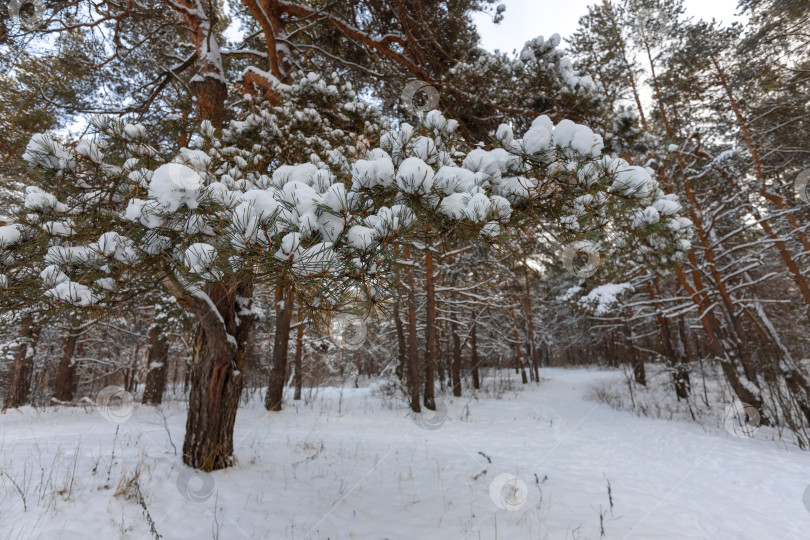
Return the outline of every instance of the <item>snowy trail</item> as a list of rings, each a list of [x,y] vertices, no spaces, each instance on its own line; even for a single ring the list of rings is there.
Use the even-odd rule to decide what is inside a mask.
[[[39,413],[31,409],[1,415],[2,439],[0,493],[0,538],[151,538],[145,514],[136,497],[115,496],[121,478],[140,466],[140,487],[144,503],[162,538],[212,538],[219,527],[219,538],[316,539],[469,539],[600,538],[600,512],[606,538],[801,539],[810,536],[810,513],[802,505],[802,494],[810,482],[810,455],[792,447],[762,439],[736,439],[724,431],[689,423],[643,418],[583,399],[590,385],[601,380],[623,381],[620,373],[579,370],[544,369],[542,384],[525,386],[501,399],[447,399],[447,421],[432,430],[418,426],[399,403],[386,407],[371,389],[326,390],[308,405],[291,403],[282,413],[266,413],[258,400],[239,411],[235,441],[238,466],[206,477],[193,477],[172,451],[162,420],[153,409],[137,406],[133,418],[121,424],[113,459],[111,453],[117,424],[105,420],[92,409],[66,408]],[[500,474],[514,475],[528,487],[528,500],[514,511],[499,508],[489,494],[490,483]],[[165,409],[174,444],[181,445],[185,414],[179,403]],[[26,495],[26,511],[11,477]],[[610,510],[608,480],[614,505]]]

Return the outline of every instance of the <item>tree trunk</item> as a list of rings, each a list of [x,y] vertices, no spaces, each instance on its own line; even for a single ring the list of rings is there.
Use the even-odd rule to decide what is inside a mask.
[[[271,370],[265,402],[265,406],[268,411],[278,411],[282,410],[283,393],[287,369],[289,336],[291,323],[292,313],[294,306],[294,291],[280,284],[276,289],[276,326]]]
[[[435,327],[435,294],[433,268],[433,256],[429,246],[426,250],[426,276],[425,280],[426,302],[426,322],[425,337],[426,341],[425,372],[424,405],[430,410],[435,410],[435,383],[434,378],[436,366]]]
[[[442,348],[442,341],[440,337],[440,331],[438,327],[435,336],[435,347],[437,363],[437,368],[439,379],[439,388],[443,393],[445,386],[445,382],[446,376],[445,369],[447,369],[447,374],[450,373],[449,363],[447,361],[446,350]]]
[[[515,374],[521,373],[522,384],[528,384],[527,374],[526,374],[522,351],[520,345],[520,337],[514,312],[514,310],[510,310],[510,313],[512,321],[512,329],[515,342]]]
[[[479,362],[477,347],[477,323],[474,322],[471,331],[471,360],[473,387],[476,390],[480,389]]]
[[[452,371],[453,395],[460,398],[462,394],[461,379],[461,363],[462,357],[460,337],[458,335],[455,323],[452,326],[453,354]]]
[[[211,20],[215,18],[215,13],[209,13],[199,0],[165,0],[167,6],[175,11],[182,19],[196,50],[195,61],[197,74],[192,78],[189,85],[194,95],[198,116],[202,119],[208,119],[216,126],[220,126],[225,118],[225,102],[228,92],[222,62],[221,55]]]
[[[710,304],[703,288],[702,282],[694,260],[694,254],[690,252],[690,261],[693,265],[692,271],[694,278],[694,288],[690,285],[679,263],[675,263],[676,275],[679,282],[693,301],[705,314],[700,320],[708,339],[709,351],[720,363],[721,368],[733,391],[739,400],[753,406],[760,412],[762,425],[769,425],[769,420],[764,413],[764,404],[761,393],[757,385],[748,379],[743,369],[741,373],[738,369],[742,363],[739,359],[734,357],[734,350],[728,351],[724,345],[725,332],[722,326],[709,308]],[[744,383],[740,375],[746,379]]]
[[[632,341],[634,336],[632,328],[627,324],[628,337],[626,341],[629,354],[635,382],[640,385],[646,386],[646,370],[644,360],[636,351]]]
[[[301,398],[303,382],[302,363],[303,345],[303,338],[305,326],[301,320],[297,333],[295,358],[294,362],[295,376],[294,382],[295,386],[294,396],[294,400],[300,400]]]
[[[691,391],[691,381],[688,363],[688,347],[684,317],[679,320],[679,336],[678,359],[674,376],[676,395],[679,400],[688,398]]]
[[[400,380],[404,380],[406,372],[406,359],[407,355],[406,350],[406,341],[402,321],[400,317],[400,305],[399,298],[397,295],[393,308],[393,314],[397,339],[397,363],[396,373]]]
[[[539,369],[538,367],[539,353],[537,345],[533,320],[533,307],[531,299],[531,291],[529,279],[528,265],[524,262],[524,276],[526,295],[526,316],[528,325],[530,372],[534,381],[539,383]]]
[[[150,347],[148,355],[148,368],[142,402],[144,404],[158,405],[162,403],[162,397],[165,390],[168,365],[168,354],[169,344],[159,324],[153,324],[149,331],[149,335]]]
[[[34,322],[33,316],[26,316],[21,322],[18,340],[18,347],[15,353],[11,383],[3,408],[19,407],[28,404],[33,370],[33,362],[37,343],[42,326],[38,322]]]
[[[410,404],[413,412],[421,412],[420,401],[420,378],[418,357],[417,336],[416,302],[415,297],[415,283],[413,266],[409,266],[407,274],[408,284],[408,323],[409,327],[408,340],[408,365],[410,392]],[[405,257],[410,260],[410,246],[405,246]]]
[[[66,402],[70,401],[74,398],[77,387],[77,383],[76,374],[77,366],[73,358],[80,329],[71,327],[65,339],[63,353],[54,383],[54,390],[53,397],[57,400]]]
[[[661,313],[662,309],[659,303],[660,292],[656,283],[652,282],[647,282],[646,286],[651,300],[656,311],[656,320],[659,328],[664,349],[664,354],[672,370],[673,384],[675,389],[677,400],[688,399],[690,389],[688,367],[684,363],[683,356],[676,353],[673,343],[674,339],[670,327],[669,322]]]
[[[243,284],[234,289],[228,289],[223,283],[212,283],[207,291],[210,302],[198,300],[199,295],[178,297],[178,303],[196,313],[200,322],[196,330],[190,376],[189,404],[183,453],[183,462],[193,468],[209,471],[225,468],[233,463],[233,436],[235,419],[243,384],[243,372],[248,334],[252,325],[252,317],[236,314],[246,308],[236,298],[252,298],[251,285]],[[219,317],[212,312],[214,305]]]

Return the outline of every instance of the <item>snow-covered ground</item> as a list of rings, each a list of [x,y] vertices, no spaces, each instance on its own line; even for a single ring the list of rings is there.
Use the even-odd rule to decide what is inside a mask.
[[[719,427],[640,417],[585,399],[591,385],[608,380],[625,383],[621,372],[543,369],[541,385],[517,385],[501,397],[445,398],[446,418],[412,418],[402,402],[386,398],[379,385],[357,389],[323,389],[310,393],[306,403],[289,401],[281,413],[266,413],[258,395],[239,411],[235,437],[237,466],[203,476],[183,466],[172,445],[181,447],[185,417],[183,403],[171,402],[159,412],[136,404],[133,416],[121,424],[103,418],[93,407],[26,409],[0,414],[0,539],[154,538],[149,525],[163,538],[350,539],[456,539],[615,538],[798,539],[810,536],[810,515],[801,498],[810,481],[810,455],[792,446],[762,438],[735,438]]]

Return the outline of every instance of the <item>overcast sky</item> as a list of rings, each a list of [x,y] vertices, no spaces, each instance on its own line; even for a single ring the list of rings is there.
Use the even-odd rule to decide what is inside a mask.
[[[493,24],[491,17],[481,14],[475,16],[484,47],[490,50],[499,49],[503,51],[520,50],[525,42],[539,35],[547,37],[558,32],[564,39],[576,29],[579,17],[587,13],[587,7],[599,0],[501,0],[506,6],[505,19],[498,25]],[[706,20],[713,18],[723,22],[731,22],[734,17],[738,0],[684,0],[688,15]]]

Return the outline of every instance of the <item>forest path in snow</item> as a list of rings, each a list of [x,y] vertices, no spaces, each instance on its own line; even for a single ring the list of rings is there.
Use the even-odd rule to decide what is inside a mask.
[[[171,446],[163,419],[154,408],[136,405],[133,417],[120,424],[107,421],[91,408],[22,409],[1,414],[0,538],[151,538],[149,519],[162,538],[351,539],[598,539],[603,534],[608,539],[807,539],[810,517],[801,500],[810,480],[810,455],[791,446],[768,440],[735,438],[719,428],[684,422],[644,418],[585,399],[591,385],[605,381],[624,385],[623,375],[615,371],[541,369],[542,383],[523,385],[496,377],[495,387],[508,388],[502,397],[445,398],[446,418],[412,417],[401,401],[385,398],[379,385],[356,389],[327,388],[312,392],[307,403],[289,401],[281,413],[266,413],[259,396],[238,412],[235,441],[237,466],[202,477],[182,465]],[[162,409],[173,442],[180,451],[185,419],[184,404],[173,401]],[[138,469],[138,491],[124,482]]]

